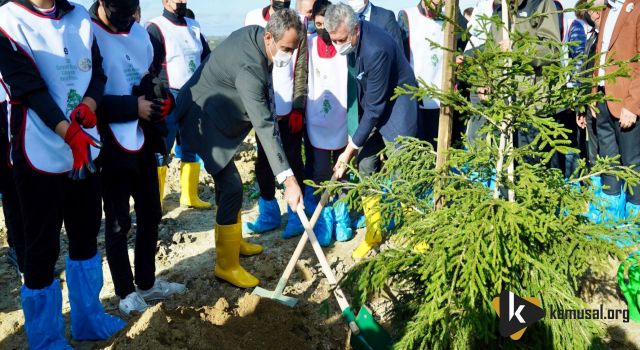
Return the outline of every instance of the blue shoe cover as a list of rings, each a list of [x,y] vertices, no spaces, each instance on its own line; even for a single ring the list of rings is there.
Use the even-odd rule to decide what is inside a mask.
[[[616,243],[617,243],[619,247],[627,247],[636,244],[640,241],[640,229],[637,224],[636,227],[632,229],[627,233],[626,233],[624,238],[617,239]],[[640,205],[636,205],[631,203],[626,203],[626,208],[625,212],[627,221],[634,218],[640,221]]]
[[[36,290],[30,289],[24,285],[21,288],[21,302],[24,315],[26,332],[29,348],[33,350],[62,350],[73,349],[66,341],[64,337],[65,330],[64,321],[62,315],[62,299],[60,283],[56,278],[51,285],[45,288]]]
[[[325,207],[322,211],[320,216],[314,228],[314,232],[321,246],[325,247],[330,245],[332,242],[335,223],[332,207]]]
[[[251,223],[251,222],[246,223],[246,227],[249,232],[254,233],[264,233],[276,229],[280,226],[280,210],[276,199],[270,200],[264,200],[261,196],[258,201],[259,213],[258,217],[255,222]]]
[[[335,235],[337,241],[347,241],[353,238],[353,231],[351,227],[351,222],[347,205],[343,202],[336,202],[333,206],[333,210],[335,222]]]
[[[623,220],[625,216],[625,212],[626,196],[623,194],[613,195],[609,195],[603,192],[600,195],[602,206],[606,210],[601,215],[601,222],[608,224],[615,225],[619,224]]]
[[[303,198],[303,203],[305,207],[305,213],[310,217],[312,216],[315,210],[317,205],[318,205],[319,199],[318,197],[314,195],[315,188],[309,186],[305,186],[305,188]]]
[[[287,206],[288,211],[288,215],[286,227],[282,233],[282,238],[287,239],[295,237],[300,235],[304,232],[304,228],[297,213],[293,212],[289,206]]]
[[[126,323],[118,317],[106,313],[98,297],[103,286],[103,278],[102,261],[100,255],[96,254],[94,257],[87,260],[77,261],[66,258],[66,270],[67,284],[69,291],[69,300],[71,308],[71,333],[74,340],[103,340],[108,339],[114,334],[125,327]]]

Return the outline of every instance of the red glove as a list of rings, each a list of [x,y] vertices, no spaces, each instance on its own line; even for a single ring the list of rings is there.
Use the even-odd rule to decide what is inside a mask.
[[[289,126],[291,133],[296,134],[300,132],[302,130],[303,126],[303,112],[299,110],[295,109],[290,113],[289,118]]]
[[[64,140],[69,146],[71,149],[73,157],[73,166],[69,176],[73,180],[80,180],[86,178],[86,171],[93,173],[97,170],[96,169],[93,163],[90,150],[90,146],[101,147],[101,143],[84,131],[77,120],[73,120],[69,126],[65,135]]]
[[[89,106],[84,103],[81,103],[71,112],[70,117],[71,121],[77,120],[83,128],[91,128],[95,127],[97,122],[97,118],[95,114],[89,107]]]
[[[163,119],[167,117],[172,111],[175,105],[175,101],[173,96],[174,95],[169,92],[166,98],[156,100],[159,102],[160,108],[160,112]]]

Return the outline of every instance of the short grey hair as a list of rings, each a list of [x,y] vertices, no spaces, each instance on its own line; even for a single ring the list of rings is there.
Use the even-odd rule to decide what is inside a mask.
[[[353,33],[355,27],[358,23],[358,18],[352,8],[344,3],[339,3],[341,4],[331,5],[327,7],[324,17],[324,26],[328,32],[334,32],[341,24],[345,24],[349,33]]]
[[[274,13],[270,18],[265,28],[265,32],[269,32],[273,35],[275,42],[280,41],[288,30],[294,28],[297,34],[298,40],[301,40],[304,34],[301,21],[296,12],[291,9],[283,9]]]

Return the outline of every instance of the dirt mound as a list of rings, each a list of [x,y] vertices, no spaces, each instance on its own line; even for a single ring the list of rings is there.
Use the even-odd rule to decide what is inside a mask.
[[[339,344],[331,341],[331,337],[323,339],[323,334],[318,329],[319,324],[311,324],[291,309],[274,301],[245,293],[238,301],[238,305],[231,307],[225,298],[219,298],[215,305],[198,308],[186,308],[168,309],[162,304],[155,305],[143,313],[139,318],[120,333],[107,348],[114,349],[223,349],[330,349],[345,348],[345,344]]]

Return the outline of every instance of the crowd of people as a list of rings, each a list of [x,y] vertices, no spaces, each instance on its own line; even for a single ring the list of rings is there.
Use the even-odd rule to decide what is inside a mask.
[[[276,198],[277,185],[283,185],[288,217],[281,238],[297,237],[305,231],[296,213],[299,205],[312,213],[319,199],[304,179],[320,183],[333,177],[346,182],[347,164],[354,160],[362,177],[380,171],[384,158],[379,155],[400,136],[413,136],[436,144],[441,101],[432,98],[414,99],[407,95],[392,99],[396,86],[417,85],[418,80],[441,87],[444,52],[424,39],[444,45],[443,0],[424,0],[395,14],[366,0],[333,1],[325,0],[298,0],[294,11],[290,1],[273,1],[246,14],[245,24],[212,50],[185,0],[163,0],[163,13],[141,25],[139,0],[98,0],[88,9],[65,0],[3,0],[0,9],[0,72],[4,91],[0,129],[6,137],[0,143],[0,186],[12,260],[23,277],[21,296],[27,339],[32,349],[70,349],[65,338],[61,286],[54,270],[60,250],[60,235],[63,222],[69,244],[65,267],[71,314],[71,338],[78,340],[105,340],[125,326],[123,319],[106,313],[98,297],[103,284],[102,258],[97,241],[104,209],[106,257],[122,315],[144,312],[149,302],[188,292],[184,284],[155,278],[155,258],[167,167],[178,138],[181,176],[180,204],[202,210],[212,206],[198,197],[200,164],[215,179],[215,276],[240,288],[254,288],[260,281],[241,266],[240,256],[260,255],[263,246],[245,241],[242,232],[261,234],[280,228],[280,207]],[[615,68],[604,65],[609,57],[628,62],[640,49],[640,11],[633,6],[640,0],[600,0],[605,10],[562,13],[562,3],[552,0],[518,0],[515,27],[540,39],[576,43],[568,46],[568,56],[583,60],[601,53],[597,75],[603,78]],[[600,83],[592,89],[610,98],[581,116],[568,111],[553,116],[575,131],[575,144],[584,144],[584,156],[592,162],[599,156],[619,156],[623,165],[640,166],[640,130],[635,127],[640,110],[640,65],[630,61],[630,76]],[[362,198],[363,215],[353,214],[344,202],[334,200],[325,206],[314,229],[321,246],[352,239],[356,228],[366,226],[365,238],[352,255],[362,259],[382,242],[378,196]],[[233,160],[238,148],[251,130],[256,130],[258,155],[254,166],[259,190],[257,219],[242,225],[243,185]],[[483,16],[499,15],[502,9],[495,0],[480,0],[476,6],[457,15],[456,21],[471,34],[467,43],[460,35],[456,48],[469,56],[486,41],[504,42],[499,31],[479,31]],[[597,192],[607,211],[591,208],[592,219],[640,214],[640,187],[625,193],[616,177],[602,176],[603,191]],[[470,145],[479,135],[484,120],[471,117],[466,126],[456,119],[453,138],[465,134]],[[133,197],[136,220],[133,271],[129,260],[127,238],[132,227],[129,199]],[[535,139],[536,129],[518,131],[517,145],[525,145]],[[469,98],[479,104],[485,91],[471,90]],[[571,156],[550,166],[570,168]],[[539,74],[541,66],[558,62],[540,62],[533,71]],[[578,62],[575,70],[589,69]]]

